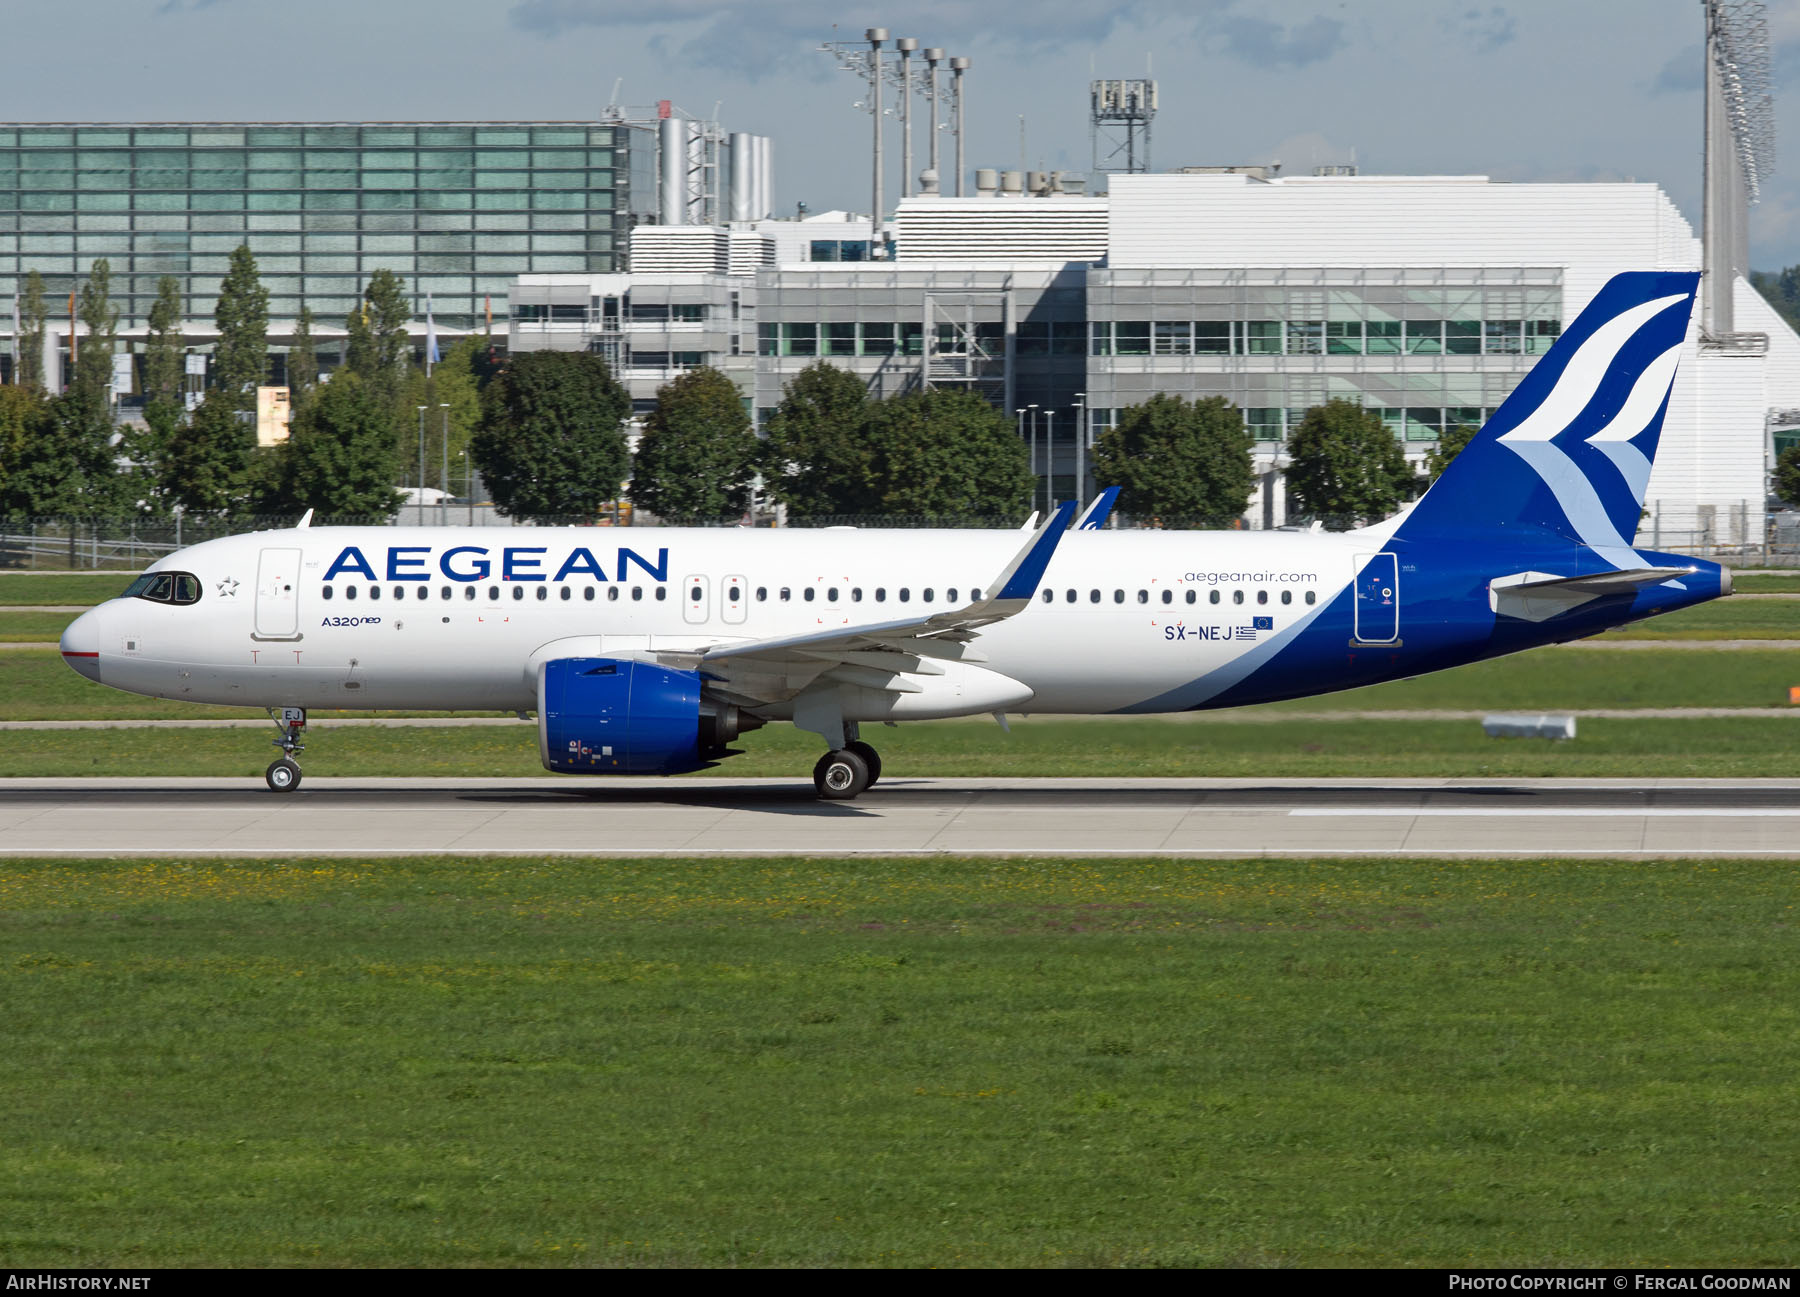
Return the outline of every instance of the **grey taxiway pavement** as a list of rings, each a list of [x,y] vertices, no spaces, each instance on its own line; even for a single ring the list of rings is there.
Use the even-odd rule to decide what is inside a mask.
[[[787,779],[617,779],[602,783],[543,779],[308,779],[297,793],[273,794],[256,779],[0,779],[0,855],[221,855],[242,856],[455,854],[701,855],[911,853],[1238,856],[1261,855],[1734,855],[1800,858],[1800,780],[911,779],[895,777],[851,803],[822,803],[807,781]]]

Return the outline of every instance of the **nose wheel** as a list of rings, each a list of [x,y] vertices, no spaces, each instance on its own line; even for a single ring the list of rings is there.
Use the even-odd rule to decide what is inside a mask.
[[[303,708],[285,707],[280,709],[268,708],[271,719],[277,726],[279,737],[271,742],[282,750],[283,755],[268,766],[265,772],[265,780],[271,790],[280,793],[292,792],[300,786],[303,772],[294,757],[305,748],[302,737],[306,722],[306,714]]]

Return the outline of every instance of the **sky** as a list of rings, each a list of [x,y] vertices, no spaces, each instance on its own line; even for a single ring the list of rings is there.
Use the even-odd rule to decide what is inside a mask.
[[[7,77],[0,81],[0,119],[26,121],[595,119],[606,104],[647,105],[667,98],[689,113],[773,138],[777,209],[869,208],[869,126],[860,83],[817,47],[879,25],[973,60],[967,80],[968,165],[1089,171],[1088,80],[1153,75],[1160,85],[1152,158],[1156,166],[1280,161],[1288,174],[1352,160],[1367,174],[1483,174],[1498,180],[1642,180],[1660,183],[1699,230],[1703,11],[1700,0],[1351,0],[1047,0],[1008,6],[985,0],[633,0],[65,0],[59,5],[6,6]],[[1800,263],[1800,0],[1767,0],[1777,118],[1775,174],[1751,215],[1752,264],[1764,270]],[[897,125],[890,122],[889,202],[898,191]],[[924,167],[924,127],[915,122],[916,169]]]

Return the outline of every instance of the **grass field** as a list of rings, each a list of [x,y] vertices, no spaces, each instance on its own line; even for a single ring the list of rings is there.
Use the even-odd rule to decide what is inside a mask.
[[[36,575],[12,573],[0,574],[0,606],[26,604],[91,605],[119,596],[135,574],[125,572],[90,574],[56,574]]]
[[[1581,720],[1575,741],[1489,739],[1476,721],[1295,720],[1259,723],[1220,719],[1028,719],[1014,722],[1010,736],[989,721],[945,721],[863,731],[883,754],[885,782],[914,777],[1162,776],[1167,777],[1487,776],[1522,777],[1762,777],[1800,773],[1800,708],[1794,718]],[[268,744],[269,732],[247,729],[16,731],[0,734],[0,777],[183,775],[258,778],[276,751]],[[302,762],[310,776],[546,776],[538,759],[536,725],[521,723],[502,727],[315,729]],[[707,772],[719,778],[782,777],[805,783],[821,749],[817,738],[783,724],[747,735],[738,744],[743,752]]]
[[[1572,648],[1550,648],[1401,681],[1274,705],[1274,710],[1369,709],[1568,709],[1638,707],[1773,707],[1786,705],[1788,687],[1800,683],[1800,652],[1788,649],[1722,651],[1715,657],[1702,650],[1636,651]],[[148,718],[263,718],[261,710],[224,708],[143,698],[98,686],[67,669],[53,650],[10,650],[0,655],[0,720]]]
[[[0,990],[8,1009],[8,1048],[0,1058],[0,1266],[470,1265],[1794,1266],[1800,1115],[1790,1099],[1800,1056],[1800,979],[1791,870],[1750,862],[1071,861],[915,860],[194,861],[10,862],[0,883]]]
[[[1800,574],[1762,574],[1752,570],[1737,570],[1734,574],[1734,590],[1744,593],[1791,593],[1800,592]]]

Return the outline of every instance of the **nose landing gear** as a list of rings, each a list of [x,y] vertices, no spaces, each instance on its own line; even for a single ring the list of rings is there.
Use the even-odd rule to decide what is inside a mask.
[[[302,777],[301,769],[294,757],[305,748],[301,740],[306,721],[305,708],[283,707],[278,712],[273,708],[267,709],[281,736],[271,742],[283,750],[283,756],[270,764],[265,771],[265,780],[272,791],[284,793],[293,791],[299,787]]]

